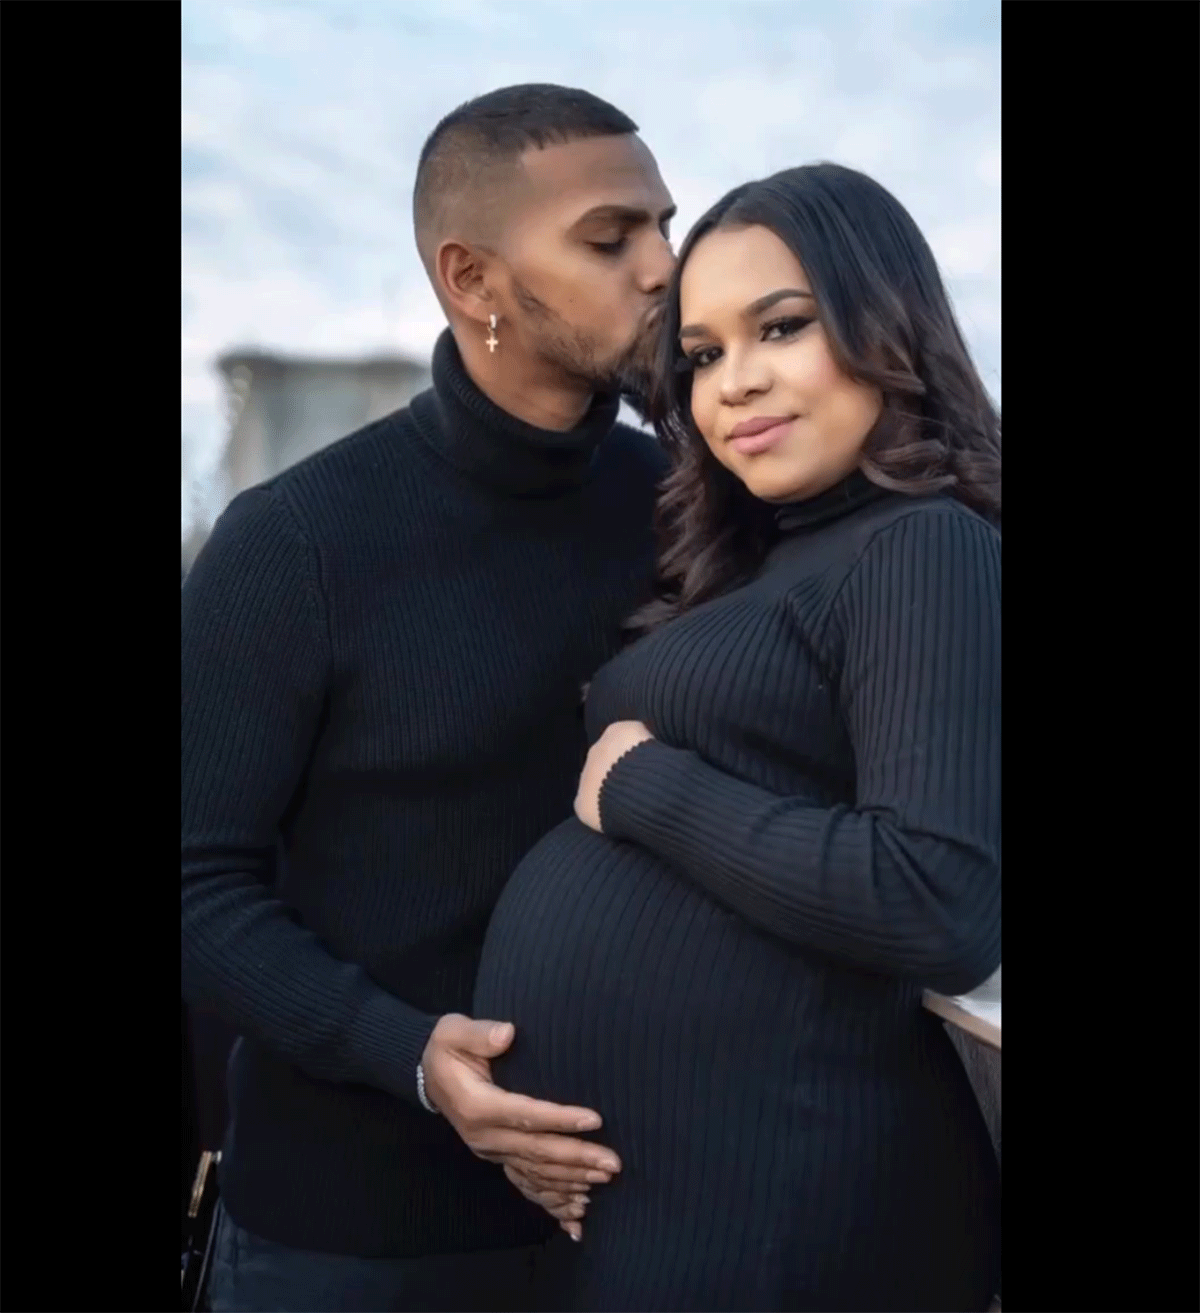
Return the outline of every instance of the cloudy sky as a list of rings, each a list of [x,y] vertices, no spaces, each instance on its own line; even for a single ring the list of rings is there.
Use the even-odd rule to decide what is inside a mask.
[[[786,167],[825,158],[865,170],[895,192],[925,231],[945,273],[966,335],[987,385],[1000,398],[1000,257],[999,0],[356,0],[183,0],[182,16],[182,530],[219,510],[212,478],[226,433],[214,357],[235,344],[326,355],[400,349],[426,357],[444,321],[414,251],[409,216],[414,167],[423,140],[443,113],[484,90],[511,83],[545,81],[585,87],[613,102],[637,121],[679,206],[678,236],[710,203],[735,184]]]

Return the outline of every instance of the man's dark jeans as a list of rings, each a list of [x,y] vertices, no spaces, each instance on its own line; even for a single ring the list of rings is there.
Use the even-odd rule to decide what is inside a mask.
[[[540,1249],[523,1249],[396,1259],[371,1259],[295,1250],[255,1236],[240,1228],[221,1206],[210,1287],[210,1306],[214,1313],[389,1313],[400,1310],[430,1313],[503,1313],[531,1310],[534,1268]]]

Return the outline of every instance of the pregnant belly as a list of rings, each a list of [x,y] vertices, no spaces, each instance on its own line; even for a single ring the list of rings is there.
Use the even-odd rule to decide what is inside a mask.
[[[547,835],[519,865],[498,903],[485,941],[475,995],[475,1016],[515,1023],[513,1048],[492,1068],[498,1084],[535,1097],[594,1108],[605,1120],[596,1138],[618,1151],[624,1170],[592,1198],[575,1277],[582,1284],[574,1307],[671,1309],[886,1307],[826,1288],[830,1253],[873,1252],[889,1283],[908,1271],[934,1217],[968,1256],[978,1235],[977,1219],[963,1225],[963,1200],[989,1194],[994,1161],[964,1076],[945,1036],[922,1015],[916,992],[894,981],[820,962],[749,926],[647,851],[598,835],[573,818]],[[879,1235],[897,1236],[895,1264],[881,1258]],[[913,1307],[944,1307],[921,1293]],[[923,1231],[911,1232],[915,1200]]]
[[[895,1009],[896,989],[812,963],[783,943],[754,930],[646,850],[598,835],[573,818],[552,831],[522,860],[498,903],[485,941],[475,995],[475,1016],[513,1021],[517,1032],[512,1050],[493,1067],[496,1081],[523,1094],[595,1108],[606,1120],[602,1138],[634,1166],[665,1152],[702,1117],[706,1126],[761,1116],[812,1122],[823,1114],[819,1101],[836,1099],[839,1076],[853,1077],[844,1040],[860,1031],[830,1023],[829,1006],[835,992],[844,1017],[848,1006],[877,1010],[883,998]],[[800,1079],[817,1064],[826,1069],[820,1083]]]

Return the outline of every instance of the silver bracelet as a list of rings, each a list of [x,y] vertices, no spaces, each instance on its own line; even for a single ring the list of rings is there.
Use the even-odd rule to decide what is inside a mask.
[[[418,1097],[421,1104],[427,1111],[435,1115],[440,1115],[439,1111],[430,1101],[426,1093],[425,1084],[425,1078],[422,1064],[418,1063],[416,1070],[416,1081]]]

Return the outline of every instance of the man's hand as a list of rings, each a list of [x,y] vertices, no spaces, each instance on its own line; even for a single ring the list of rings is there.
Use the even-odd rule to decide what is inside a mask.
[[[591,1109],[559,1105],[500,1090],[490,1079],[490,1060],[509,1048],[516,1032],[510,1023],[476,1020],[457,1014],[441,1016],[427,1043],[422,1059],[426,1095],[478,1157],[503,1164],[512,1182],[524,1193],[556,1217],[569,1232],[582,1214],[579,1201],[585,1202],[590,1185],[608,1182],[622,1165],[616,1155],[605,1147],[575,1138],[574,1134],[600,1128],[603,1119]]]
[[[642,742],[654,738],[650,731],[643,723],[635,721],[620,721],[610,724],[589,751],[580,779],[574,806],[577,817],[586,825],[598,832],[602,832],[599,809],[599,802],[601,787],[610,770],[624,754]]]
[[[568,1194],[569,1186],[555,1190],[542,1187],[515,1167],[505,1165],[504,1171],[509,1180],[527,1199],[544,1209],[559,1221],[561,1228],[577,1243],[582,1237],[581,1221],[585,1213],[588,1201],[587,1194]]]

